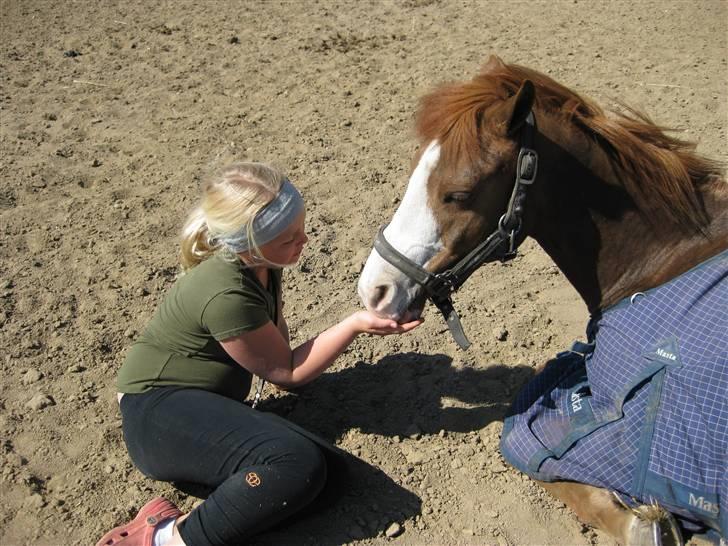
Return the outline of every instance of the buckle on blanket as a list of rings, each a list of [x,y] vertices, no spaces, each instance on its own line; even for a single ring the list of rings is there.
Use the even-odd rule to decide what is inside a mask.
[[[572,346],[569,350],[557,353],[556,358],[558,359],[572,355],[576,354],[581,357],[585,357],[593,352],[595,348],[595,342],[587,343],[579,341],[575,341]]]

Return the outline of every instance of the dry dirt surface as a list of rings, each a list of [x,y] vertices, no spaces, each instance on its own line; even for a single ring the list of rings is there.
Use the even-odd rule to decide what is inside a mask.
[[[91,545],[110,527],[129,518],[148,498],[163,493],[188,510],[199,500],[142,476],[130,463],[123,444],[113,382],[125,351],[177,275],[177,236],[186,212],[196,201],[200,176],[232,158],[272,161],[288,172],[307,199],[310,243],[299,265],[286,273],[285,301],[294,341],[302,341],[359,307],[354,285],[378,227],[391,216],[403,194],[416,146],[411,124],[418,98],[440,82],[472,77],[491,53],[542,71],[610,108],[622,101],[643,110],[661,124],[678,128],[707,155],[726,160],[728,4],[724,0],[538,1],[453,2],[432,0],[385,2],[103,1],[0,0],[0,454],[2,458],[0,541],[2,545]],[[607,535],[580,525],[570,511],[500,459],[498,442],[507,406],[536,366],[583,335],[587,310],[558,270],[532,241],[525,242],[522,256],[509,264],[484,266],[455,298],[473,348],[460,352],[431,308],[424,326],[404,338],[360,338],[322,378],[295,394],[266,390],[263,406],[327,438],[351,454],[351,471],[335,504],[256,539],[259,544],[613,545]]]

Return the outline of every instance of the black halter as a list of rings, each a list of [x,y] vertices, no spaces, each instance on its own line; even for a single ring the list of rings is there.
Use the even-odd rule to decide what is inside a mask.
[[[506,212],[499,219],[497,229],[462,259],[450,268],[440,273],[430,273],[393,247],[384,237],[384,227],[380,228],[374,243],[374,247],[381,257],[423,287],[428,297],[438,308],[443,315],[454,339],[464,351],[471,345],[464,333],[460,320],[452,304],[451,296],[469,277],[472,273],[485,263],[496,260],[507,261],[515,257],[517,248],[515,240],[521,228],[523,212],[527,188],[535,181],[537,170],[538,156],[533,147],[535,129],[535,119],[532,111],[527,118],[521,132],[521,146],[518,158],[515,183]]]

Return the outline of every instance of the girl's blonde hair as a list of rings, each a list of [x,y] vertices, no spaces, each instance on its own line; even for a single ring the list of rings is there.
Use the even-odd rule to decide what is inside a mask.
[[[225,247],[219,240],[237,233],[242,229],[246,230],[252,254],[260,256],[259,250],[253,236],[253,221],[257,213],[272,201],[279,192],[285,177],[280,171],[266,164],[249,162],[237,162],[226,166],[219,174],[203,183],[201,203],[190,213],[182,231],[180,259],[183,270],[189,270],[219,251],[230,253],[232,258],[234,253]]]

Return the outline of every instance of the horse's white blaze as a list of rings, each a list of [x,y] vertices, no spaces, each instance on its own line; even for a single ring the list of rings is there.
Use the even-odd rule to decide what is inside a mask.
[[[424,152],[410,179],[403,199],[384,233],[391,245],[423,268],[428,262],[442,247],[439,235],[439,229],[433,214],[428,205],[427,183],[432,172],[436,166],[440,155],[440,145],[434,140]],[[379,315],[397,319],[401,318],[417,292],[418,286],[380,256],[374,249],[368,258],[358,283],[358,292],[365,306]],[[382,288],[386,289],[382,298]]]

